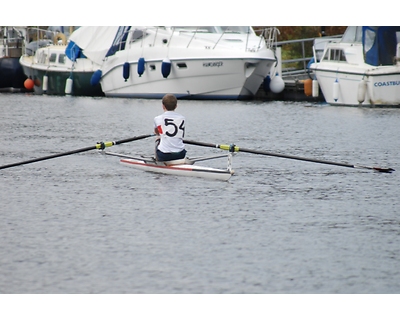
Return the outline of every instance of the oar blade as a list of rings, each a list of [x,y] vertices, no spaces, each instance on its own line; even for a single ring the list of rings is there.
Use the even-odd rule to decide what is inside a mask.
[[[395,171],[395,169],[389,168],[385,168],[373,167],[373,169],[379,172],[390,173]]]
[[[357,169],[366,169],[373,170],[379,172],[386,173],[390,173],[395,171],[396,170],[392,168],[388,168],[372,167],[357,165],[352,166]]]
[[[309,162],[338,166],[346,167],[351,168],[360,168],[374,170],[380,172],[390,173],[396,170],[389,168],[385,168],[373,167],[361,166],[345,163],[336,162],[316,159],[297,156],[287,155],[263,151],[241,148],[232,144],[233,145],[225,145],[215,144],[200,142],[189,140],[184,140],[184,143],[200,146],[208,147],[217,148],[224,150],[228,150],[231,152],[242,152],[261,155],[276,157]]]

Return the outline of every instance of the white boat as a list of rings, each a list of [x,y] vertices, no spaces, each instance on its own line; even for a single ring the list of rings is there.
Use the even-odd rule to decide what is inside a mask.
[[[365,27],[349,26],[341,39],[327,42],[321,60],[317,57],[314,49],[314,61],[309,67],[315,77],[327,103],[334,105],[357,106],[385,106],[400,107],[400,27],[396,26]]]
[[[195,177],[216,180],[228,181],[234,172],[231,168],[231,159],[232,155],[230,154],[222,156],[217,156],[205,157],[194,159],[185,158],[185,159],[162,162],[157,162],[153,157],[142,157],[138,158],[111,152],[106,152],[106,154],[120,157],[120,163],[126,166],[140,170],[156,173],[169,174],[174,175]],[[228,156],[228,165],[227,169],[217,169],[203,166],[199,166],[194,164],[196,161],[200,161],[223,157]]]
[[[113,30],[113,42],[108,51],[102,56],[96,48],[97,42],[93,41],[83,49],[83,54],[102,66],[93,74],[92,83],[99,82],[105,95],[111,97],[142,98],[160,98],[167,93],[174,93],[178,98],[197,99],[252,99],[277,60],[273,49],[274,39],[257,35],[251,27],[131,27],[119,27],[117,31]],[[74,40],[77,46],[88,41],[86,33],[82,32]]]
[[[33,89],[36,94],[63,95],[88,96],[104,96],[99,84],[93,86],[90,82],[93,72],[97,70],[100,66],[91,60],[86,58],[79,50],[75,50],[73,43],[69,43],[69,39],[74,29],[65,27],[57,29],[49,27],[51,29],[43,30],[36,28],[30,28],[29,33],[35,36],[33,41],[27,44],[25,54],[21,56],[19,60],[26,76],[33,81],[34,85]]]

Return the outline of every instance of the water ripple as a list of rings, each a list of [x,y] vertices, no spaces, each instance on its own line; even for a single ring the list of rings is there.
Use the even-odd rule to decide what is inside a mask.
[[[400,227],[397,171],[391,174],[241,153],[232,158],[235,174],[228,183],[147,173],[120,166],[116,157],[109,157],[96,150],[0,171],[1,185],[0,233],[1,249],[0,293],[400,293]],[[363,165],[400,168],[399,141],[399,110],[366,109],[317,106],[307,107],[300,103],[221,102],[181,101],[178,108],[187,118],[188,139],[221,144],[234,143],[241,147],[312,158]],[[0,101],[1,163],[6,164],[90,146],[100,141],[116,140],[152,132],[152,118],[161,112],[160,101],[149,100],[72,98],[12,94],[5,94]],[[115,152],[133,154],[151,154],[154,142],[148,139],[113,147]],[[187,146],[190,155],[219,154],[221,150]],[[213,160],[210,165],[225,168],[225,161]]]

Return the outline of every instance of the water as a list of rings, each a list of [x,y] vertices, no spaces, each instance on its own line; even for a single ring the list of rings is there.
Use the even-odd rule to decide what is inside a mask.
[[[398,170],[390,174],[244,153],[239,153],[232,158],[235,175],[226,183],[195,178],[168,176],[139,171],[119,165],[118,159],[95,150],[11,168],[0,170],[0,243],[0,293],[281,293],[400,293],[400,219],[399,215],[400,129],[400,109],[334,107],[318,104],[288,102],[180,101],[177,110],[187,117],[186,139],[211,143],[232,144],[245,148],[368,166],[391,167]],[[92,146],[98,142],[116,140],[152,133],[152,119],[162,111],[160,100],[150,100],[40,96],[20,94],[1,94],[0,99],[0,165],[8,164]],[[137,155],[153,153],[153,138],[111,147],[108,151]],[[187,145],[188,155],[193,156],[225,153],[221,150]],[[214,167],[226,168],[226,159],[214,159],[207,164]]]

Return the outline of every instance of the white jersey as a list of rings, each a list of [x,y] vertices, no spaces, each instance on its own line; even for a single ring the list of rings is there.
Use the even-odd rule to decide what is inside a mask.
[[[158,148],[161,152],[166,153],[171,153],[180,152],[184,149],[184,145],[183,140],[185,132],[185,117],[180,114],[173,111],[165,111],[164,113],[154,118],[154,127],[157,128],[161,138]]]

